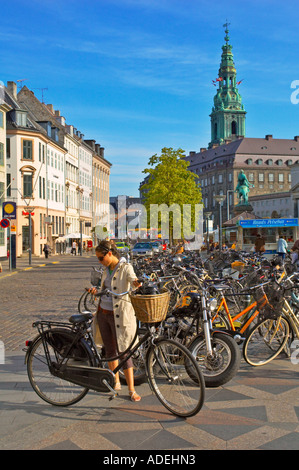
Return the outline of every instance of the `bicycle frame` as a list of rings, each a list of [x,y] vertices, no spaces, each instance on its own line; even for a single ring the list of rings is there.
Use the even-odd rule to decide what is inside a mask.
[[[232,317],[229,310],[225,297],[223,293],[220,294],[222,298],[219,306],[215,314],[212,319],[212,323],[216,319],[222,307],[224,307],[226,313],[230,324],[231,330],[235,332],[237,330],[234,324],[237,320],[251,311],[251,310],[256,309],[253,313],[249,316],[249,318],[242,326],[238,331],[239,333],[243,334],[258,315],[260,311],[256,308],[258,304],[256,300],[248,306],[243,310],[236,315]],[[260,304],[260,308],[264,306],[269,302],[266,295],[263,296],[264,302]]]

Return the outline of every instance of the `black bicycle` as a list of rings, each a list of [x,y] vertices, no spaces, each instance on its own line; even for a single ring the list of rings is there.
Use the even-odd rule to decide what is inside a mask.
[[[130,347],[118,357],[110,358],[101,357],[101,352],[97,350],[92,336],[91,325],[93,315],[89,313],[71,315],[69,322],[41,321],[35,322],[32,326],[37,328],[39,333],[33,341],[27,342],[27,347],[25,359],[29,380],[35,392],[45,401],[56,406],[68,406],[76,403],[80,400],[91,390],[107,393],[112,392],[110,399],[116,397],[118,393],[114,390],[115,382],[115,373],[120,370],[126,359],[132,356],[142,347],[146,344],[145,367],[148,382],[151,389],[163,405],[176,416],[187,417],[197,414],[203,406],[205,393],[205,384],[203,375],[194,357],[184,346],[177,342],[157,335],[157,324],[153,325],[150,321],[145,325],[147,331],[136,344],[138,329]],[[120,358],[118,366],[112,372],[104,366],[107,361],[112,361]],[[112,294],[112,291],[104,290],[98,295]],[[123,296],[130,292],[126,292],[118,295]]]

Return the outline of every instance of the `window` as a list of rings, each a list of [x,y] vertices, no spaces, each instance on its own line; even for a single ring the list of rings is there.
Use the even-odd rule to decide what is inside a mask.
[[[252,165],[253,161],[250,157],[248,160],[247,158],[247,163],[248,165]]]
[[[33,188],[32,181],[33,177],[32,174],[24,174],[23,177],[23,197],[25,198],[32,197],[32,192]]]
[[[268,166],[273,165],[273,160],[272,159],[268,159],[267,162],[267,164],[270,165]]]
[[[272,183],[273,181],[274,183],[274,174],[273,173],[269,173],[268,176],[268,181]]]
[[[278,174],[278,181],[279,183],[283,183],[284,181],[284,175],[285,174],[282,173]]]
[[[278,166],[282,166],[283,162],[280,158],[279,160],[276,161],[278,162],[276,162]]]
[[[23,139],[23,152],[22,156],[23,160],[33,160],[33,141],[31,140],[27,140]]]
[[[27,121],[27,113],[25,112],[17,111],[16,114],[16,122],[18,126],[22,127],[26,127]]]
[[[254,173],[249,173],[248,178],[249,181],[252,182],[254,181]]]
[[[3,112],[0,112],[0,127],[3,128],[4,126],[4,116]]]
[[[258,176],[258,181],[262,183],[264,182],[264,173],[259,173]]]
[[[223,182],[223,176],[224,175],[220,174],[218,176],[218,182],[221,183]]]
[[[263,164],[263,160],[262,159],[258,159],[256,163],[258,164],[256,165],[262,165]]]
[[[11,155],[10,154],[10,138],[7,138],[6,141],[6,158],[9,159]]]
[[[4,144],[2,143],[0,143],[0,166],[4,166]]]
[[[231,133],[232,135],[236,135],[237,133],[237,125],[236,121],[232,121],[231,126]]]

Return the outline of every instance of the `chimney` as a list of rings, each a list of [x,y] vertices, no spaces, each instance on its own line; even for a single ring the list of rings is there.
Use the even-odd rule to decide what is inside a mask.
[[[267,140],[271,140],[273,137],[273,135],[266,135],[265,138]]]
[[[95,140],[84,140],[91,148],[95,151]]]
[[[96,153],[100,156],[100,146],[101,148],[100,144],[95,143],[97,144],[95,144],[95,149]]]
[[[52,113],[54,114],[54,108],[52,104],[48,104],[46,105],[47,107],[51,112]]]
[[[16,101],[17,99],[17,85],[16,83],[12,81],[8,81],[7,83],[7,87],[8,91],[12,96]]]
[[[207,150],[206,148],[200,148],[200,152],[203,152]]]
[[[299,136],[295,136],[294,139],[296,142],[299,142]]]
[[[73,136],[73,131],[74,129],[72,125],[66,125],[67,132],[72,136]]]
[[[61,110],[55,110],[55,115],[56,117],[60,117],[61,116],[60,111]]]
[[[104,147],[100,147],[100,155],[103,159],[104,157],[104,149],[105,151]]]

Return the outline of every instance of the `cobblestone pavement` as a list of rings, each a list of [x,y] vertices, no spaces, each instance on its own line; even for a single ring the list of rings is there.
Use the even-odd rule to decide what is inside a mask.
[[[64,320],[77,311],[77,302],[85,286],[89,284],[91,265],[98,265],[94,257],[65,257],[37,261],[29,271],[24,264],[13,274],[6,269],[0,276],[1,301],[0,310],[1,339],[5,345],[5,363],[0,365],[0,449],[95,450],[120,453],[127,451],[141,460],[145,455],[144,451],[155,453],[165,450],[169,453],[184,452],[197,455],[197,450],[228,450],[232,449],[253,450],[297,450],[299,445],[299,367],[283,355],[264,367],[254,368],[242,362],[239,372],[230,382],[219,388],[206,389],[206,399],[202,409],[196,416],[186,419],[176,418],[165,410],[152,393],[146,383],[136,388],[143,398],[140,403],[131,403],[124,386],[118,398],[109,402],[108,395],[91,392],[80,402],[70,408],[55,408],[39,399],[28,382],[22,349],[26,340],[35,334],[30,324],[38,318]]]
[[[90,286],[90,273],[93,266],[97,266],[98,262],[95,256],[63,256],[51,257],[46,260],[36,258],[30,267],[26,260],[19,261],[20,269],[11,273],[7,269],[2,272],[0,276],[1,301],[0,312],[0,339],[4,342],[6,350],[11,351],[20,350],[24,345],[24,341],[36,331],[31,328],[34,320],[43,319],[67,320],[71,314],[77,313],[78,301],[85,288]]]

